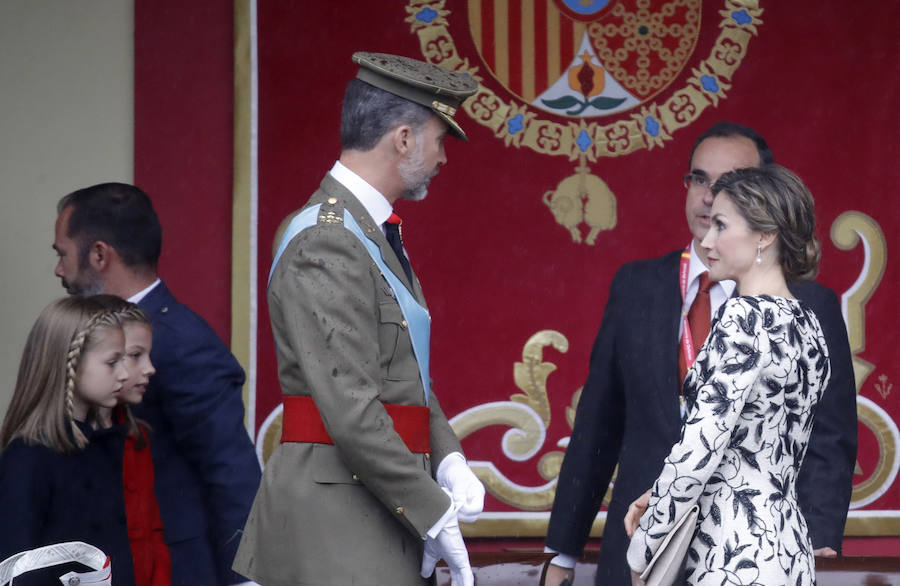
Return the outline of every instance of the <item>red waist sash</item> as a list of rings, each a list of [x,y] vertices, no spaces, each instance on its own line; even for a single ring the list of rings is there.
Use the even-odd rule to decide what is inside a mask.
[[[283,419],[281,443],[306,443],[335,444],[326,429],[313,399],[308,396],[284,396],[283,401]],[[385,404],[384,408],[393,421],[393,427],[412,453],[428,453],[430,449],[430,409],[426,406]]]

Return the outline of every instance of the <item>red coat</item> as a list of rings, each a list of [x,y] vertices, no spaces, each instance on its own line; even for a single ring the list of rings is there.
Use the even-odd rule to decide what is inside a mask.
[[[141,425],[140,430],[144,437],[144,446],[140,450],[136,446],[137,438],[130,434],[126,438],[123,457],[123,486],[128,532],[137,586],[171,586],[171,565],[169,551],[163,537],[163,528],[158,505],[154,490],[154,476],[153,463],[146,430]]]

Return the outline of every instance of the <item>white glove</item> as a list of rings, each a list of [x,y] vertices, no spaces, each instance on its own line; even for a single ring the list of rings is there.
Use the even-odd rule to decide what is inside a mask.
[[[433,573],[437,562],[441,559],[445,560],[450,569],[452,586],[474,586],[474,576],[471,568],[467,551],[459,527],[456,516],[454,514],[440,531],[435,538],[426,537],[423,559],[420,573],[423,578],[429,578]]]
[[[483,510],[485,490],[483,485],[468,466],[464,457],[458,452],[453,452],[445,457],[440,463],[437,474],[437,481],[441,487],[449,489],[454,506],[458,508],[458,521],[468,523],[475,522]]]

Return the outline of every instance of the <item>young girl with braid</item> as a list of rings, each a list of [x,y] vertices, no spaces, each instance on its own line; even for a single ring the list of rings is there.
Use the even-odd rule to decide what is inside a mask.
[[[97,295],[96,299],[107,309],[115,312],[121,323],[125,339],[125,365],[129,376],[118,395],[118,406],[111,408],[103,407],[98,412],[98,424],[104,428],[124,424],[127,428],[122,469],[126,515],[137,586],[169,586],[171,582],[171,564],[169,550],[164,540],[162,523],[154,489],[154,476],[153,463],[149,446],[151,431],[145,422],[135,419],[128,406],[141,403],[150,377],[156,372],[149,357],[152,346],[152,327],[149,318],[137,305],[111,295]]]
[[[92,298],[69,297],[52,302],[39,316],[28,337],[20,364],[15,390],[0,432],[0,559],[44,545],[69,541],[82,541],[98,547],[111,558],[113,582],[116,586],[135,585],[123,496],[122,463],[125,436],[121,426],[95,430],[90,423],[97,409],[114,407],[128,374],[124,362],[125,340],[119,317]],[[59,582],[49,578],[66,572],[64,565],[18,577],[15,584]]]

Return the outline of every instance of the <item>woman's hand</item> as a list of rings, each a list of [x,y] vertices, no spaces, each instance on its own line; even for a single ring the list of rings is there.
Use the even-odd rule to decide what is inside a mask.
[[[651,490],[648,490],[630,505],[624,519],[625,530],[629,538],[632,537],[639,524],[641,517],[646,510],[648,506]]]

